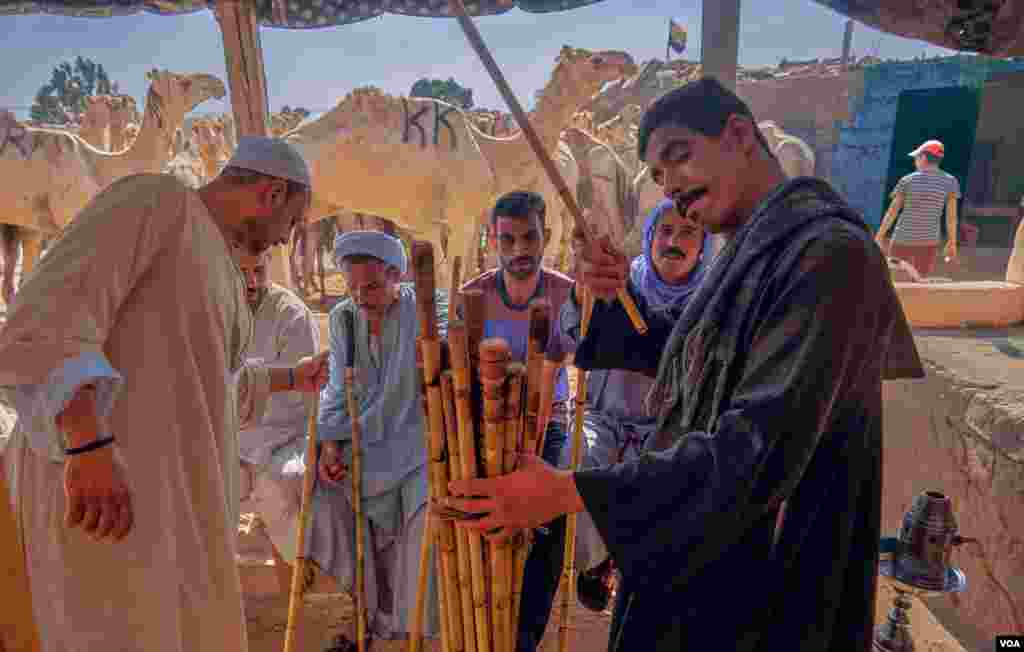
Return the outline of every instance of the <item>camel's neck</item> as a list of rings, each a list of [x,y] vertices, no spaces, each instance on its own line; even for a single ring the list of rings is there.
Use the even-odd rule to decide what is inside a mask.
[[[133,143],[124,153],[139,164],[149,166],[148,171],[159,172],[170,158],[174,131],[184,123],[184,116],[168,116],[163,99],[152,91],[147,95],[144,117],[138,134]]]
[[[599,89],[597,84],[588,81],[578,82],[568,79],[564,71],[559,68],[555,72],[551,80],[544,89],[530,117],[533,125],[546,151],[552,152],[556,148],[562,131],[576,113],[591,97]]]
[[[549,154],[556,151],[561,133],[565,125],[569,124],[573,116],[599,89],[599,84],[591,81],[578,82],[570,79],[564,70],[559,66],[543,90],[536,106],[529,116],[530,122],[544,148]],[[481,142],[481,148],[491,161],[500,161],[502,167],[521,167],[534,165],[536,161],[535,155],[521,134],[515,141],[520,147],[511,148],[505,143],[492,141],[488,142]],[[489,155],[488,148],[494,151],[494,158]]]

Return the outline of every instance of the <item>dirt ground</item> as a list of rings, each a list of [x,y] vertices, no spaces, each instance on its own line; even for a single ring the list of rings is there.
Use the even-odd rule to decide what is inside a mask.
[[[300,620],[302,632],[297,649],[306,652],[320,652],[347,621],[351,621],[353,612],[352,601],[346,596],[336,594],[330,597],[310,600],[303,607]],[[246,597],[246,610],[249,632],[249,648],[251,652],[278,652],[283,649],[285,627],[287,622],[288,602],[286,596],[265,594]],[[965,652],[964,647],[943,628],[928,609],[915,598],[910,613],[911,628],[917,652]],[[591,652],[606,650],[610,616],[589,611],[577,604],[570,607],[571,631],[569,646],[571,650]],[[558,612],[556,608],[540,648],[540,652],[555,652],[558,648]],[[876,623],[884,623],[895,594],[884,584],[880,589],[878,605],[876,609]],[[408,641],[376,642],[371,652],[404,652],[408,647]],[[435,652],[440,650],[439,641],[427,641],[422,652]]]
[[[241,538],[239,544],[248,561],[240,567],[245,600],[250,652],[278,652],[283,649],[288,610],[288,597],[280,592],[272,562],[261,562],[260,557],[268,557],[265,536],[257,528]],[[297,650],[304,652],[321,652],[335,635],[352,626],[354,610],[352,601],[347,594],[331,593],[335,589],[331,580],[319,580],[312,588],[311,595],[302,607]],[[915,597],[909,615],[917,652],[966,652],[965,648],[940,624],[926,606]],[[576,604],[570,605],[570,649],[579,652],[603,652],[606,648],[611,615],[592,612]],[[559,597],[539,652],[558,652]],[[885,582],[881,582],[876,610],[876,624],[885,622],[895,594]],[[376,642],[371,652],[405,652],[408,648],[408,641]],[[426,641],[423,652],[440,652],[440,642]]]

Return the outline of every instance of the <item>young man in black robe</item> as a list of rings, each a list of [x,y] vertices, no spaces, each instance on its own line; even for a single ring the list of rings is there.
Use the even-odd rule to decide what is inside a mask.
[[[787,179],[761,137],[748,106],[715,80],[705,78],[662,96],[646,112],[640,125],[639,154],[683,213],[729,241],[679,320],[669,324],[629,284],[627,261],[609,242],[579,243],[581,284],[603,300],[595,308],[590,331],[577,350],[575,364],[584,369],[621,368],[656,376],[649,407],[658,420],[656,450],[628,463],[574,473],[557,470],[532,457],[524,458],[521,471],[500,478],[452,483],[452,493],[475,498],[449,499],[451,506],[488,515],[467,525],[500,537],[584,508],[592,516],[624,578],[608,644],[611,650],[785,650],[789,652],[863,652],[871,648],[880,532],[883,379],[923,377],[923,370],[885,262],[862,219],[822,179]],[[622,287],[628,288],[651,329],[645,337],[637,334],[614,295]]]

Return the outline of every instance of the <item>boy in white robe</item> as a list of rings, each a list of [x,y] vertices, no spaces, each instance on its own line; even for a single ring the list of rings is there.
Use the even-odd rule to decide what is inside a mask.
[[[272,369],[243,362],[252,324],[232,246],[258,252],[285,240],[290,229],[302,218],[310,200],[309,172],[299,153],[281,140],[243,137],[231,162],[219,178],[195,192],[170,175],[134,175],[113,183],[87,205],[18,292],[0,338],[0,382],[20,415],[4,458],[24,548],[34,611],[44,652],[143,650],[150,652],[245,652],[247,645],[239,577],[234,555],[238,502],[238,424],[259,419],[271,391],[314,391],[325,382],[324,355],[306,358],[293,368]]]

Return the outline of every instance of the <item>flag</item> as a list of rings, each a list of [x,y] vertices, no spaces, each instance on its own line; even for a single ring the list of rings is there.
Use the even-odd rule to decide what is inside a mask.
[[[675,53],[680,54],[685,51],[687,40],[687,31],[685,27],[676,23],[670,18],[669,25],[669,36],[668,45]]]

